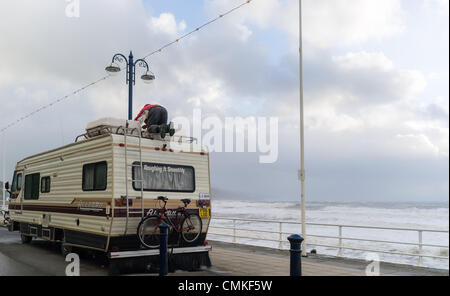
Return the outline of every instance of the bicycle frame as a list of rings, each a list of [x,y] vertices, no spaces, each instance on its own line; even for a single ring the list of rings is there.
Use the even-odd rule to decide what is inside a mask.
[[[188,217],[189,217],[185,208],[183,207],[179,208],[176,210],[175,221],[172,220],[167,214],[167,209],[165,204],[160,210],[159,216],[159,220],[156,226],[155,227],[155,232],[159,227],[165,217],[165,221],[170,224],[170,225],[176,232],[180,233],[182,232],[181,225],[183,218]],[[174,224],[176,223],[177,225]]]
[[[156,237],[160,235],[159,230],[160,226],[163,221],[169,225],[170,229],[170,237],[174,239],[176,238],[172,236],[172,233],[177,233],[179,244],[181,239],[188,244],[194,243],[199,237],[202,232],[202,221],[198,214],[188,212],[186,206],[189,202],[183,201],[186,205],[183,207],[179,207],[176,209],[167,209],[167,199],[163,200],[164,205],[146,217],[139,223],[138,230],[138,235],[141,242],[145,247],[153,248],[157,246]],[[147,237],[148,234],[151,241],[150,246],[143,236]],[[146,226],[147,220],[151,223]],[[159,197],[158,200],[162,200]]]

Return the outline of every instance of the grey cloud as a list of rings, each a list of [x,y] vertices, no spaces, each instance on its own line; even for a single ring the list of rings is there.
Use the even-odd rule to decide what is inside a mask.
[[[2,126],[51,100],[104,75],[104,69],[115,52],[127,53],[131,48],[138,58],[176,37],[149,29],[149,16],[144,14],[140,0],[100,1],[84,1],[80,19],[69,19],[64,16],[64,1],[56,5],[50,1],[33,1],[1,2],[0,7],[0,33],[4,42],[0,43],[0,51],[7,59],[0,72],[14,73],[14,82],[0,85]],[[234,116],[243,114],[241,102],[246,100],[257,105],[263,102],[258,114],[284,116],[276,107],[287,104],[291,118],[298,118],[298,58],[295,53],[287,54],[274,64],[268,62],[267,46],[253,35],[244,43],[238,36],[239,30],[224,21],[148,59],[157,80],[151,87],[137,82],[135,90],[134,111],[149,102],[161,103],[169,109],[170,116],[176,113],[191,116],[193,105],[187,98],[205,95],[204,90],[218,82],[222,93],[218,100],[230,99],[230,103],[219,108],[218,101],[202,104],[203,113],[215,113],[221,116]],[[442,188],[449,179],[444,165],[431,157],[418,161],[412,156],[397,158],[399,151],[382,144],[388,142],[399,132],[409,132],[403,127],[383,127],[360,132],[330,133],[325,130],[307,130],[306,151],[308,175],[308,199],[313,200],[371,200],[376,198],[391,199],[427,199],[430,191],[435,199],[448,199],[448,189]],[[127,97],[124,72],[94,87],[21,123],[7,133],[7,164],[10,175],[15,162],[26,156],[72,142],[88,122],[100,116],[125,117],[127,106]],[[215,154],[211,156],[212,185],[216,188],[232,188],[244,195],[267,199],[296,200],[299,196],[299,185],[296,172],[299,166],[299,150],[298,130],[282,123],[280,134],[280,157],[277,163],[266,165],[257,164],[257,155],[245,153]],[[404,85],[392,83],[398,72],[381,73],[371,70],[344,71],[332,62],[332,51],[322,51],[306,45],[305,50],[316,51],[305,55],[305,102],[314,97],[325,100],[323,93],[331,90],[356,97],[360,101],[333,105],[339,113],[362,117],[360,110],[381,104],[389,104],[404,99]],[[426,118],[446,118],[439,108],[430,105],[423,115]],[[36,92],[47,93],[48,97],[39,99],[32,95]],[[22,87],[27,91],[22,97],[15,90]],[[411,109],[407,113],[414,118],[418,111]],[[34,13],[22,11],[23,4]],[[384,187],[376,187],[377,182],[385,183]]]
[[[447,128],[448,126],[449,115],[448,111],[443,108],[443,107],[433,103],[432,103],[428,105],[422,110],[421,109],[421,114],[425,119],[438,120],[442,120],[442,121],[447,123]]]

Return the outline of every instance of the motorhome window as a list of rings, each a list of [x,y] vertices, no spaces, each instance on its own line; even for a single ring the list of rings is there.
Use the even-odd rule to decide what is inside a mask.
[[[12,183],[11,188],[11,192],[16,192],[17,190],[17,172],[14,172],[13,180]]]
[[[27,200],[35,200],[39,199],[39,187],[40,175],[41,174],[37,173],[36,174],[32,174],[28,175],[25,176],[25,186],[24,199]]]
[[[11,187],[11,192],[16,192],[21,190],[22,180],[22,173],[19,173],[15,172],[13,177],[13,181]]]
[[[22,180],[22,173],[18,173],[20,174],[17,174],[17,178],[16,191],[20,191],[21,190]]]
[[[98,162],[100,163],[87,164],[83,166],[83,183],[82,185],[83,191],[99,191],[106,190],[107,184],[107,162]]]
[[[43,177],[41,180],[41,193],[49,193],[50,191],[50,184],[51,180],[50,177]]]
[[[190,166],[173,165],[153,163],[143,163],[143,170],[144,178],[141,178],[141,173],[139,163],[134,161],[132,175],[134,180],[139,180],[143,179],[143,190],[146,191],[171,192],[184,192],[191,193],[195,191],[195,175],[194,168]],[[141,182],[133,182],[133,188],[137,191],[141,190]]]

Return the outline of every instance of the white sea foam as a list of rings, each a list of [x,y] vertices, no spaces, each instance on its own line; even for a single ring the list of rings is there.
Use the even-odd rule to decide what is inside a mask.
[[[448,204],[414,203],[374,203],[370,204],[354,203],[316,203],[308,203],[307,210],[307,223],[315,223],[403,228],[449,230],[449,209]],[[291,202],[255,202],[215,200],[212,206],[212,216],[216,216],[298,222],[300,218],[300,204]],[[343,237],[411,243],[418,243],[418,232],[412,231],[377,230],[353,228],[343,228]],[[419,246],[355,241],[345,241],[345,246],[359,247],[369,249],[415,254],[419,252]],[[313,248],[319,253],[327,255],[337,255],[337,249],[330,247],[321,247],[314,244],[338,245],[337,239],[323,239],[310,236],[308,240],[308,252]],[[423,243],[427,244],[448,246],[449,240],[448,233],[425,233],[423,235]],[[417,257],[380,253],[380,259],[384,261],[416,265],[418,261]],[[339,228],[307,225],[307,233],[311,235],[318,235],[337,236]],[[258,229],[277,232],[280,224],[238,222],[237,228]],[[424,258],[424,265],[435,268],[450,269],[448,260]],[[267,234],[254,231],[239,231],[237,235],[278,240],[279,234]],[[273,247],[278,247],[280,243],[253,239],[241,239],[236,242]],[[435,256],[448,256],[448,248],[423,247],[423,252]],[[368,252],[353,250],[344,250],[343,255],[347,257],[364,259]],[[291,233],[301,233],[300,225],[285,224],[282,232]],[[207,238],[216,240],[231,241],[231,236],[217,235],[211,235]],[[210,226],[231,226],[231,222],[216,220]],[[232,231],[212,228],[211,232],[231,235]],[[287,242],[282,248],[288,248]]]

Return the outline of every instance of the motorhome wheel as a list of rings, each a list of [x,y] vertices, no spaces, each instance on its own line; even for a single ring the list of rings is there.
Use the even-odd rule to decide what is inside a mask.
[[[32,241],[32,237],[30,236],[26,236],[28,235],[21,234],[21,240],[23,244],[28,244]]]

